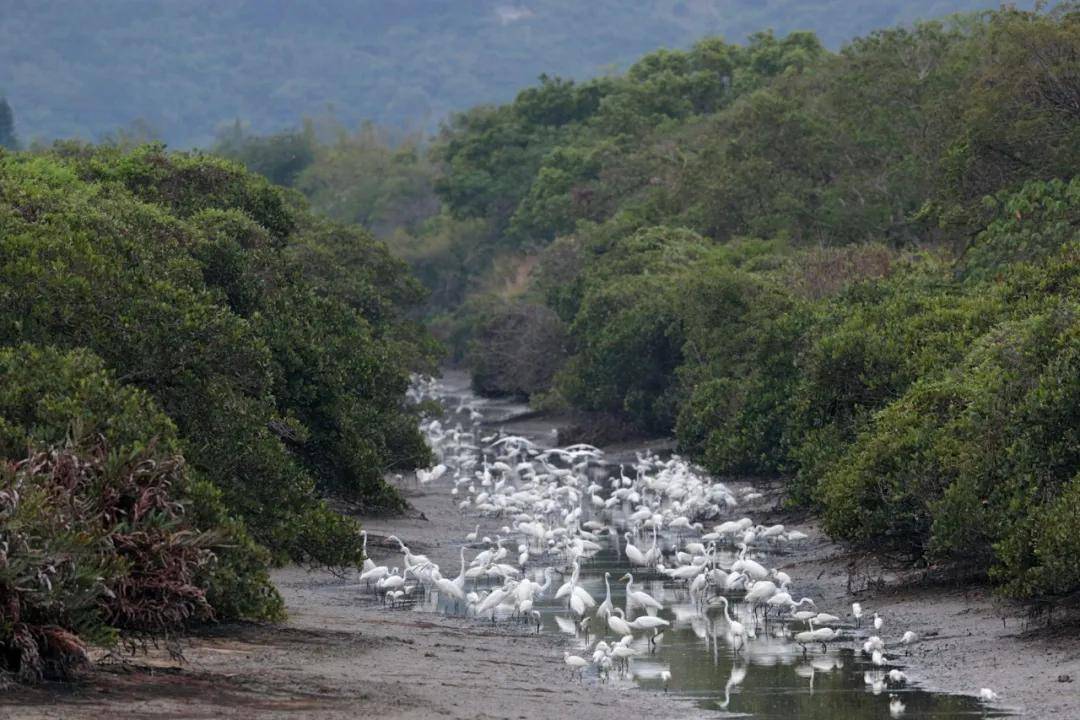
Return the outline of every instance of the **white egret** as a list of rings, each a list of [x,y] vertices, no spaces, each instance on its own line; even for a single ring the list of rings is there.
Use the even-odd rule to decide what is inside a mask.
[[[648,562],[644,553],[634,545],[632,544],[631,539],[632,536],[630,532],[625,532],[624,537],[626,538],[625,553],[627,558],[633,565],[644,566],[648,566]]]
[[[633,589],[633,575],[627,572],[619,581],[626,581],[626,594],[628,607],[634,605],[657,610],[663,609],[663,605],[658,601],[646,592]]]
[[[729,635],[732,639],[739,638],[739,644],[735,652],[741,650],[746,641],[747,636],[745,628],[741,623],[734,620],[730,615],[728,599],[721,595],[717,600],[723,604],[725,619],[729,627]]]
[[[576,655],[571,655],[568,651],[564,651],[564,661],[571,671],[571,678],[576,673],[579,677],[583,675],[584,668],[587,667],[588,663],[584,658]]]
[[[361,531],[363,541],[362,548],[362,555],[364,558],[362,568],[362,573],[367,572],[376,568],[374,561],[367,555],[367,545],[368,535],[366,531]]]
[[[605,572],[605,582],[606,594],[605,599],[599,606],[596,613],[597,617],[602,621],[606,621],[607,617],[611,614],[613,606],[611,601],[610,578],[610,572]]]
[[[607,619],[608,626],[616,635],[624,636],[632,634],[632,629],[625,619],[622,608],[615,607]]]

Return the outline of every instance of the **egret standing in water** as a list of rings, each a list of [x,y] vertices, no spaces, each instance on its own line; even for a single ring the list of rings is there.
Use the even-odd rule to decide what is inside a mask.
[[[597,610],[596,615],[600,620],[602,622],[606,621],[608,617],[612,612],[613,606],[611,599],[610,580],[610,572],[605,572],[605,582],[606,594],[605,599],[599,606]]]
[[[450,429],[434,418],[421,426],[439,466],[424,476],[425,484],[451,480],[461,496],[451,500],[460,510],[477,512],[475,529],[465,535],[466,544],[479,541],[485,545],[468,566],[461,548],[461,574],[449,581],[427,557],[416,555],[395,536],[405,560],[393,572],[365,561],[362,578],[379,582],[392,606],[406,603],[417,589],[460,599],[480,617],[496,621],[501,613],[535,623],[537,632],[543,631],[543,616],[535,606],[551,584],[552,571],[564,576],[552,603],[561,607],[552,619],[562,632],[585,637],[586,647],[607,629],[618,639],[610,645],[599,636],[591,653],[564,652],[564,663],[580,680],[591,662],[604,682],[614,666],[629,672],[630,659],[642,653],[633,636],[645,632],[651,650],[670,621],[658,616],[667,602],[681,603],[687,589],[694,603],[672,605],[676,620],[707,636],[715,658],[720,644],[718,617],[709,617],[708,606],[723,604],[727,641],[734,653],[776,656],[777,646],[792,638],[785,626],[749,646],[756,633],[737,619],[747,613],[731,611],[738,597],[754,610],[776,608],[776,616],[809,623],[809,629],[793,636],[806,652],[807,645],[819,642],[825,654],[802,666],[825,673],[840,661],[826,647],[842,635],[833,627],[841,618],[818,610],[811,597],[795,602],[791,589],[796,581],[785,571],[765,569],[772,550],[807,536],[779,525],[756,525],[750,517],[721,522],[709,531],[690,518],[722,517],[740,502],[732,491],[678,456],[662,459],[650,450],[638,454],[631,478],[621,466],[617,476],[597,473],[604,453],[588,445],[543,448],[525,438],[496,431],[483,438],[476,427]],[[599,606],[587,590],[598,577],[583,568],[604,549],[603,536],[623,567],[603,573],[605,594]],[[630,572],[640,567],[655,568],[679,587],[649,594]],[[876,665],[885,665],[885,643],[876,635],[865,642],[864,651]],[[905,684],[903,671],[868,670],[883,688]],[[748,672],[747,666],[733,667],[725,689],[723,708]],[[614,608],[610,580],[624,572],[626,608]],[[479,537],[480,518],[502,518],[495,542]],[[416,399],[440,398],[434,382],[416,380]],[[538,559],[556,565],[545,569],[544,586],[534,581],[529,565]],[[850,616],[860,628],[864,609],[854,601]],[[739,548],[733,563],[723,557],[720,545]],[[469,583],[498,582],[489,593],[469,587]],[[657,672],[666,693],[670,686],[671,670]],[[750,489],[736,491],[745,502],[761,495]],[[517,566],[501,562],[515,544]],[[909,630],[898,642],[909,647],[918,637]],[[986,703],[998,696],[987,688],[979,695]],[[883,617],[874,613],[875,630],[883,628]],[[482,421],[482,414],[472,409],[470,418]],[[890,714],[897,715],[896,703],[890,703]],[[625,537],[625,554],[618,545]]]
[[[634,605],[638,605],[647,609],[651,608],[657,610],[663,609],[663,605],[646,592],[633,589],[633,574],[627,573],[619,580],[627,582],[626,589],[627,604],[628,608]]]
[[[736,653],[741,650],[746,641],[746,631],[744,626],[739,622],[735,620],[730,616],[728,599],[724,596],[720,596],[717,601],[723,604],[725,619],[729,627],[728,634],[732,641],[737,637],[739,640],[739,644],[735,649]]]
[[[627,558],[632,565],[643,566],[649,565],[644,553],[630,542],[632,535],[629,531],[623,535],[626,539],[625,552]]]
[[[625,615],[622,608],[616,607],[609,616],[607,621],[610,629],[618,635],[623,636],[632,635],[632,628],[625,619]]]

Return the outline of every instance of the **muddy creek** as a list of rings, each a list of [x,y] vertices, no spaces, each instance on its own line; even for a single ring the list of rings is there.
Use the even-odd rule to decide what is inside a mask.
[[[568,653],[588,663],[576,673],[569,664],[566,673],[575,682],[608,684],[623,693],[650,691],[693,700],[703,709],[758,718],[928,718],[999,717],[1005,714],[974,697],[927,692],[888,673],[905,670],[909,656],[900,639],[907,627],[873,627],[873,607],[856,623],[849,608],[811,607],[815,611],[835,614],[839,619],[828,623],[840,636],[826,643],[797,640],[809,627],[793,617],[796,608],[756,607],[742,599],[748,587],[691,589],[689,580],[669,576],[672,568],[693,566],[676,555],[719,523],[744,516],[734,500],[700,527],[671,527],[671,497],[653,503],[654,515],[669,520],[656,531],[640,524],[634,501],[612,501],[612,495],[624,486],[637,488],[635,457],[590,458],[577,463],[571,480],[565,456],[546,454],[556,441],[555,428],[515,421],[513,436],[535,444],[519,457],[507,458],[500,425],[527,414],[527,408],[512,402],[482,400],[471,393],[464,377],[452,374],[426,389],[448,409],[433,432],[454,434],[455,440],[436,449],[450,467],[427,483],[454,483],[466,501],[462,510],[470,526],[480,525],[475,538],[445,538],[442,543],[456,556],[463,545],[467,562],[486,550],[508,549],[503,563],[518,564],[522,574],[507,578],[490,572],[464,580],[469,599],[455,598],[420,580],[396,608],[469,617],[478,629],[494,624],[565,637]],[[629,623],[649,614],[639,603],[627,603],[627,573],[633,573],[633,591],[646,593],[663,607],[650,614],[669,623],[656,629],[637,629],[621,644],[629,660],[597,660],[597,642],[613,649],[621,639],[592,606],[579,613],[569,603],[574,591],[556,600],[556,589],[573,579],[573,562],[550,537],[527,537],[518,527],[532,527],[533,515],[517,513],[513,501],[521,495],[520,473],[530,463],[551,471],[556,492],[569,485],[581,492],[567,491],[572,507],[560,510],[572,527],[593,527],[587,551],[579,557],[576,585],[598,605],[606,600]],[[731,569],[744,554],[766,568],[789,566],[791,597],[801,598],[798,566],[790,563],[798,543],[756,542],[746,551],[733,542],[710,542],[708,567]],[[510,600],[478,612],[491,593],[516,587],[522,577],[544,588],[526,608]],[[628,541],[641,550],[660,551],[660,560],[648,568],[630,561],[625,545]],[[512,505],[494,513],[487,497],[498,497],[499,486]],[[881,654],[875,659],[863,646],[873,636],[881,637]],[[441,576],[452,579],[459,574],[457,564],[441,568]],[[513,472],[488,469],[516,460]],[[733,634],[731,621],[741,624],[743,635]],[[458,468],[464,452],[476,458]],[[565,538],[563,530],[555,529],[554,538]]]

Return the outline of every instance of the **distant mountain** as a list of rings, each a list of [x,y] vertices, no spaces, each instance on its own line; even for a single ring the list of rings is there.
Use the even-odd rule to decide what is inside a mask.
[[[650,49],[686,46],[704,35],[720,35],[736,43],[755,31],[772,28],[780,34],[799,29],[815,30],[830,48],[877,28],[999,5],[990,0],[505,0],[3,0],[0,12],[0,93],[10,100],[22,139],[78,136],[91,140],[137,121],[135,132],[157,134],[175,146],[208,145],[218,125],[240,117],[260,133],[294,125],[303,113],[321,113],[331,106],[337,117],[349,124],[364,118],[395,127],[430,129],[449,112],[480,103],[505,101],[542,73],[577,78],[621,68]]]

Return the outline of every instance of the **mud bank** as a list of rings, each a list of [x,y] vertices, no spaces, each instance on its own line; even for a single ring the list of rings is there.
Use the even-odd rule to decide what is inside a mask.
[[[738,510],[764,524],[783,523],[791,530],[801,530],[809,537],[797,547],[792,548],[778,567],[792,575],[799,593],[819,599],[819,606],[844,613],[854,601],[860,602],[868,619],[876,610],[887,620],[881,635],[894,639],[910,628],[922,637],[903,658],[908,676],[926,690],[975,696],[985,686],[1001,695],[997,705],[1026,718],[1080,718],[1080,617],[1061,618],[1049,627],[1041,620],[1030,620],[1021,607],[995,599],[988,587],[926,583],[917,574],[903,574],[884,568],[829,540],[812,515],[781,510],[782,492],[779,482],[723,479],[731,488],[750,485],[764,497]],[[608,461],[633,463],[635,451],[646,448],[661,453],[675,448],[671,441],[661,439],[606,446]],[[530,432],[559,419],[533,415],[522,421],[502,424],[508,432]]]
[[[566,639],[546,634],[536,635],[519,626],[445,617],[406,609],[388,610],[354,579],[292,567],[273,574],[289,609],[290,619],[281,626],[227,624],[182,640],[183,663],[162,646],[120,663],[102,663],[79,684],[14,690],[0,697],[0,718],[360,718],[578,718],[584,720],[633,717],[666,718],[718,717],[688,701],[636,688],[631,682],[570,681],[561,658]],[[971,694],[986,686],[1001,694],[1000,706],[1030,718],[1080,718],[1080,641],[1073,626],[1027,625],[1017,609],[996,604],[985,589],[929,586],[867,564],[824,536],[813,519],[779,511],[780,488],[756,485],[764,497],[742,509],[760,522],[782,522],[809,535],[806,541],[782,557],[778,566],[793,575],[800,594],[815,596],[820,605],[840,614],[858,599],[868,613],[881,612],[887,624],[881,635],[894,639],[909,628],[923,636],[904,659],[909,677],[927,690]],[[384,540],[392,533],[445,568],[457,565],[460,539],[475,527],[475,519],[459,514],[445,484],[420,488],[408,479],[402,487],[414,509],[405,516],[361,518],[369,535],[369,553],[378,563],[399,561],[396,543]],[[550,432],[557,419],[532,414],[518,422],[509,417],[498,424],[508,431],[535,434]],[[608,447],[609,460],[631,462],[636,449],[670,450],[670,444],[661,440]],[[491,518],[481,523],[481,533],[494,534],[504,521]]]
[[[774,510],[780,489],[771,487],[758,508],[747,508],[764,522],[783,522],[808,534],[808,540],[780,566],[796,577],[801,591],[822,599],[825,606],[848,609],[851,602],[860,601],[868,618],[876,611],[886,619],[882,634],[895,638],[910,628],[922,637],[903,658],[908,676],[928,690],[972,695],[985,686],[1000,694],[999,706],[1029,718],[1080,718],[1080,640],[1075,617],[1047,625],[1041,620],[1029,620],[1022,608],[996,600],[987,587],[928,583],[918,576],[889,571],[852,554],[826,538],[813,518],[794,520],[790,514]]]
[[[272,575],[289,609],[290,619],[281,626],[238,624],[223,625],[183,641],[184,663],[171,658],[165,648],[152,649],[122,665],[103,664],[78,684],[15,690],[0,697],[0,719],[188,718],[373,718],[410,720],[416,718],[598,720],[645,716],[651,719],[717,717],[669,696],[637,690],[631,683],[603,685],[594,680],[570,681],[562,659],[563,639],[516,626],[450,618],[405,609],[389,611],[351,576],[346,579],[290,566]],[[463,538],[467,522],[455,510],[447,487],[422,493],[405,488],[415,511],[403,517],[365,518],[363,522],[370,535],[369,554],[378,562],[399,560],[396,544],[380,541],[393,532],[438,563],[454,566],[459,546],[445,545],[444,538]]]

